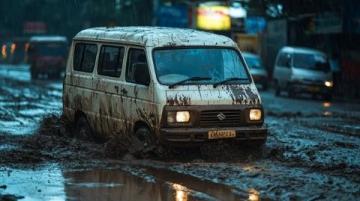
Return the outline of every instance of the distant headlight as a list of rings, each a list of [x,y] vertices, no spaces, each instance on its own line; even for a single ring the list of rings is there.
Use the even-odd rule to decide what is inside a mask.
[[[178,111],[176,112],[168,112],[167,117],[167,122],[170,123],[186,123],[190,121],[190,112],[188,111]]]
[[[333,87],[333,82],[331,81],[325,81],[324,84],[325,86],[331,88],[329,87]]]
[[[261,120],[262,116],[262,111],[259,109],[250,109],[249,115],[249,119],[252,121],[256,121]]]

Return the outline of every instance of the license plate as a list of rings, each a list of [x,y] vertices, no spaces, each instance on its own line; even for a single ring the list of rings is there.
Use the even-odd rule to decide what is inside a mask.
[[[320,88],[318,87],[308,87],[308,90],[311,92],[316,92],[320,91]]]
[[[232,138],[236,137],[236,133],[235,130],[211,130],[213,131],[208,131],[208,139],[217,139],[228,138]]]

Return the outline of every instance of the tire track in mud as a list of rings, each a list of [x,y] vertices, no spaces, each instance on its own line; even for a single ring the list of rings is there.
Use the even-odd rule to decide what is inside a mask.
[[[302,158],[294,160],[294,157],[290,157],[284,152],[274,153],[274,150],[281,149],[282,146],[287,146],[286,152],[290,153],[301,154],[302,150],[291,146],[291,140],[297,137],[288,126],[291,121],[285,122],[281,125],[272,125],[270,120],[270,128],[280,130],[279,133],[271,134],[270,139],[262,153],[256,153],[249,151],[241,151],[236,154],[233,159],[227,157],[219,161],[212,161],[208,157],[188,160],[177,160],[175,155],[172,160],[137,160],[130,158],[123,160],[120,156],[113,161],[104,154],[104,144],[96,144],[89,142],[76,140],[66,136],[66,132],[58,117],[51,117],[50,121],[41,126],[42,130],[38,136],[32,136],[23,141],[25,146],[18,149],[14,148],[8,152],[1,152],[1,159],[13,165],[29,164],[33,165],[54,162],[58,162],[71,168],[105,168],[112,167],[116,164],[129,165],[134,168],[144,168],[146,173],[166,182],[179,183],[188,189],[201,192],[216,198],[222,195],[207,189],[219,184],[224,191],[241,200],[248,192],[247,196],[258,196],[263,200],[283,200],[312,198],[317,199],[337,199],[345,198],[349,200],[356,198],[360,191],[358,179],[350,179],[340,171],[326,171],[306,165],[307,161]],[[289,135],[282,138],[280,143],[274,139],[286,131]],[[328,190],[331,193],[325,194]]]
[[[39,123],[44,116],[49,113],[60,113],[62,106],[61,100],[62,94],[62,85],[60,81],[36,81],[18,78],[19,77],[10,77],[1,70],[0,77],[0,132],[16,135],[21,134],[23,135],[31,133],[35,131]],[[18,72],[16,72],[18,69],[14,67],[15,69],[10,68],[7,70],[16,76]],[[23,76],[24,72],[21,71],[19,75]]]
[[[34,166],[49,163],[60,163],[63,167],[78,168],[108,168],[115,164],[130,165],[134,168],[145,168],[145,173],[165,182],[180,183],[188,189],[202,192],[216,198],[228,194],[236,199],[247,198],[258,195],[263,200],[314,200],[318,199],[337,200],[354,200],[359,197],[360,188],[359,153],[359,138],[336,132],[330,132],[305,124],[310,122],[318,125],[311,116],[306,116],[301,113],[281,114],[274,112],[268,114],[267,121],[270,130],[270,134],[265,148],[260,151],[251,150],[235,152],[228,147],[215,148],[205,156],[197,155],[187,151],[185,156],[174,156],[170,159],[144,159],[139,161],[133,158],[122,158],[120,151],[112,158],[106,154],[105,145],[73,139],[66,134],[65,126],[60,121],[58,116],[50,118],[54,120],[40,126],[39,133],[32,136],[18,138],[0,135],[0,142],[10,146],[0,148],[0,165],[20,167],[24,165]],[[20,129],[37,125],[45,114],[61,111],[61,86],[49,82],[21,80],[6,77],[0,80],[1,103],[6,103],[0,106],[0,116],[7,118],[14,122],[23,122],[21,126],[16,125],[16,133]],[[38,108],[42,110],[35,115],[19,112]],[[322,113],[313,115],[322,119]],[[221,189],[221,193],[208,189]],[[25,133],[33,133],[26,130]]]
[[[309,127],[306,126],[295,118],[287,120],[281,119],[281,124],[278,119],[268,118],[270,133],[269,140],[267,145],[270,150],[270,157],[282,162],[287,162],[290,166],[307,167],[319,171],[326,171],[345,175],[351,178],[353,174],[358,175],[360,174],[360,155],[358,154],[360,150],[360,139],[357,137],[337,133],[333,132],[329,132],[324,129]],[[278,128],[282,126],[282,131]],[[312,118],[307,120],[311,122]],[[360,177],[356,179],[360,181]]]

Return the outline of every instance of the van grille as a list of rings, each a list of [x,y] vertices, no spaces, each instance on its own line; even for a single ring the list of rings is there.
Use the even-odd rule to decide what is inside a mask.
[[[235,127],[241,125],[242,118],[241,111],[239,110],[216,111],[213,110],[211,111],[202,111],[200,115],[200,126],[203,127]]]

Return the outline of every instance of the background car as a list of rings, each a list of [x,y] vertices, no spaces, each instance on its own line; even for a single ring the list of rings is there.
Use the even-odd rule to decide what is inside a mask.
[[[260,85],[262,90],[266,90],[268,87],[268,74],[263,64],[261,59],[258,55],[247,52],[243,52],[243,56],[246,61],[247,65],[248,64],[250,72],[258,88],[259,88]]]
[[[330,99],[332,95],[333,81],[329,61],[327,57],[323,52],[313,49],[298,47],[284,47],[278,53],[274,69],[274,81],[276,91],[275,94],[280,95],[281,91],[287,91],[289,96],[293,97],[299,94],[305,93],[310,94],[314,97],[320,95],[326,99]]]

